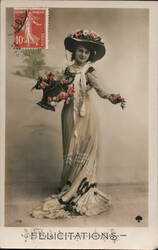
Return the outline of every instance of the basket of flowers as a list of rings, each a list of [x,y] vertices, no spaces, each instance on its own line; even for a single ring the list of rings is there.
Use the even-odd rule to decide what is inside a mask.
[[[72,102],[74,95],[75,92],[73,83],[72,83],[74,78],[71,74],[71,76],[66,76],[64,79],[60,80],[56,80],[55,78],[55,74],[54,74],[51,72],[47,74],[46,77],[41,77],[41,76],[37,79],[36,83],[33,87],[32,90],[34,89],[41,90],[43,91],[43,95],[41,101],[37,102],[37,106],[38,105],[43,108],[48,110],[55,111],[55,106],[56,108],[57,103],[64,100],[66,104],[70,104]]]

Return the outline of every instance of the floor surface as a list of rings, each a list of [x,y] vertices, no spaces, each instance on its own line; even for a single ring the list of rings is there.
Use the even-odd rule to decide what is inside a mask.
[[[43,198],[46,198],[53,190],[53,187],[51,191],[49,186],[44,186],[40,183],[29,183],[27,186],[22,183],[18,185],[7,185],[6,192],[5,225],[9,227],[34,227],[38,226],[49,227],[112,227],[143,227],[147,226],[148,203],[147,200],[147,185],[143,184],[114,184],[100,185],[100,189],[112,197],[112,206],[109,211],[96,216],[89,217],[83,216],[78,216],[71,219],[58,219],[54,220],[50,219],[37,219],[30,217],[29,213],[31,209],[37,206]],[[135,218],[140,215],[142,219],[139,223]]]

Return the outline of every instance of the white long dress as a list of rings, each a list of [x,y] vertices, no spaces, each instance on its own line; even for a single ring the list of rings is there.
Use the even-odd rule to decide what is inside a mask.
[[[107,196],[96,187],[96,162],[97,140],[96,126],[90,101],[89,92],[93,87],[101,98],[105,98],[106,96],[105,92],[99,87],[97,77],[96,79],[95,70],[92,72],[87,71],[89,67],[88,63],[85,67],[79,68],[73,65],[66,69],[71,73],[75,73],[75,77],[73,82],[75,90],[74,101],[69,104],[65,103],[62,112],[62,129],[64,165],[61,180],[61,189],[59,193],[51,196],[44,200],[40,206],[32,211],[31,216],[38,218],[53,218],[51,219],[63,218],[78,215],[85,215],[90,216],[99,214],[109,209],[111,202]]]

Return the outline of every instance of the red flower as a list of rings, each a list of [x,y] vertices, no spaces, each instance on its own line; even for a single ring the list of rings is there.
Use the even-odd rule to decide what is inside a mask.
[[[68,93],[64,92],[62,92],[57,96],[61,99],[66,99],[68,97]]]
[[[64,79],[63,78],[60,82],[63,84],[69,83],[68,82],[68,80]]]
[[[121,96],[119,95],[117,95],[113,98],[116,99],[121,99]]]
[[[48,85],[44,82],[42,82],[41,84],[40,82],[40,87],[43,89]]]
[[[49,97],[47,98],[48,102],[51,102],[53,99],[53,97]]]
[[[67,97],[66,104],[70,104],[71,103],[71,99],[69,98],[68,99]]]
[[[81,36],[82,34],[82,30],[78,29],[74,32],[74,36],[77,37]]]
[[[75,92],[74,88],[71,84],[70,86],[69,84],[67,92],[69,95],[73,95]]]
[[[47,73],[47,79],[52,80],[54,80],[55,76],[51,71],[48,75]]]
[[[91,32],[90,35],[91,38],[95,40],[99,40],[100,38],[100,37],[97,33],[93,32]]]

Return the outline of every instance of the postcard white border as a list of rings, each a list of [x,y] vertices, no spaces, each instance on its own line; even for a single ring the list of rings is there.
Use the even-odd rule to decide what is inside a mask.
[[[74,249],[152,249],[156,249],[158,246],[158,241],[157,237],[158,233],[158,188],[157,151],[157,94],[158,72],[158,24],[158,3],[155,1],[148,1],[144,2],[140,1],[17,1],[2,1],[1,4],[1,69],[0,96],[0,112],[1,116],[0,123],[0,174],[1,178],[0,185],[0,221],[1,225],[0,232],[0,247],[7,248],[35,248]],[[24,233],[24,229],[30,230],[33,228],[26,228],[4,227],[4,193],[5,173],[4,171],[5,161],[4,157],[5,153],[5,81],[6,83],[5,74],[5,65],[6,61],[5,54],[6,48],[5,9],[10,7],[23,8],[27,7],[42,8],[72,8],[119,8],[145,8],[149,9],[150,25],[149,29],[150,31],[150,38],[149,49],[150,53],[149,64],[149,150],[149,227],[125,228],[121,227],[111,228],[71,228],[71,231],[78,232],[86,231],[91,233],[97,231],[97,232],[114,230],[119,234],[125,234],[128,235],[115,243],[110,241],[103,242],[103,241],[86,240],[82,241],[70,241],[66,240],[50,241],[24,241],[24,237],[20,236]],[[51,228],[52,231],[60,230],[64,232],[70,231],[70,228]],[[43,230],[49,230],[49,228],[43,228]]]

